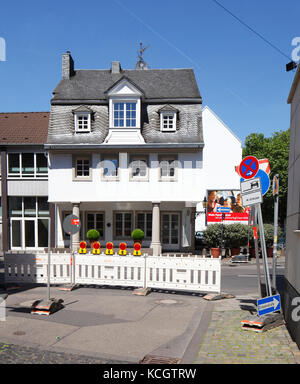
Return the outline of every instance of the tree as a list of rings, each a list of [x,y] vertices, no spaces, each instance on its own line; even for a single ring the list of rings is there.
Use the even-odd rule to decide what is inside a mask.
[[[281,226],[283,226],[286,218],[287,204],[288,178],[289,148],[290,130],[276,132],[270,137],[266,137],[261,133],[253,133],[247,136],[243,150],[243,157],[250,155],[257,157],[258,159],[267,158],[269,161],[271,169],[270,175],[270,181],[271,183],[270,188],[263,200],[262,209],[264,221],[268,223],[273,223],[274,213],[274,199],[272,191],[272,186],[273,176],[278,173],[279,177],[279,222]]]

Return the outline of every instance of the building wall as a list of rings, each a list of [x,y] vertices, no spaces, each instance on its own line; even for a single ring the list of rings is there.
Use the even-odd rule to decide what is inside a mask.
[[[102,181],[101,176],[102,167],[100,167],[101,153],[92,153],[92,181],[73,181],[72,176],[72,154],[59,154],[51,153],[50,157],[49,182],[49,202],[78,202],[137,201],[200,201],[204,191],[204,172],[202,158],[202,151],[191,153],[178,153],[178,160],[179,164],[177,181],[159,181],[158,153],[149,153],[149,181],[130,181],[129,156],[126,152],[120,153],[119,162],[120,167],[119,172],[119,181]],[[164,152],[169,155],[168,151]]]
[[[299,82],[291,105],[290,141],[289,173],[288,176],[288,203],[287,207],[286,252],[285,281],[283,304],[284,313],[288,328],[300,348],[300,321],[293,321],[292,314],[296,307],[293,303],[293,299],[300,297],[300,232],[295,232],[300,230],[300,145],[300,111],[299,107],[300,99],[300,87]]]
[[[235,170],[235,166],[240,164],[242,157],[242,146],[241,142],[210,108],[206,106],[202,110],[203,132],[205,146],[203,152],[204,185],[203,186],[204,193],[200,197],[201,202],[206,194],[206,190],[228,190],[240,189],[240,179]],[[204,229],[205,225],[205,214],[199,214],[196,220],[196,231]],[[203,211],[202,203],[197,205],[197,211]]]

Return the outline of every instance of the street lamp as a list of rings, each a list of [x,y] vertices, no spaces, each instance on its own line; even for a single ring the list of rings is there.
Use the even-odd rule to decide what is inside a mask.
[[[207,226],[207,213],[206,215],[207,211],[207,200],[206,195],[203,200],[202,205],[204,209],[205,217],[205,226]]]

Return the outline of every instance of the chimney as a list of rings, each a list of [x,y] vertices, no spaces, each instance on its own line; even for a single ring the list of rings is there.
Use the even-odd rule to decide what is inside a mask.
[[[115,61],[111,63],[111,73],[115,74],[119,74],[121,71],[121,66],[119,61]]]
[[[70,77],[74,75],[74,62],[72,57],[70,51],[65,52],[67,53],[63,53],[62,58],[62,78],[65,79],[70,79]]]

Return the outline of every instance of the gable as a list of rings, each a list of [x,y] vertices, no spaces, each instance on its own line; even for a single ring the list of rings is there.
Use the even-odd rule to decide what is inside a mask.
[[[124,76],[123,78],[118,81],[111,87],[104,93],[106,93],[108,97],[115,96],[135,96],[140,97],[143,95],[143,91],[138,88],[134,83]]]

